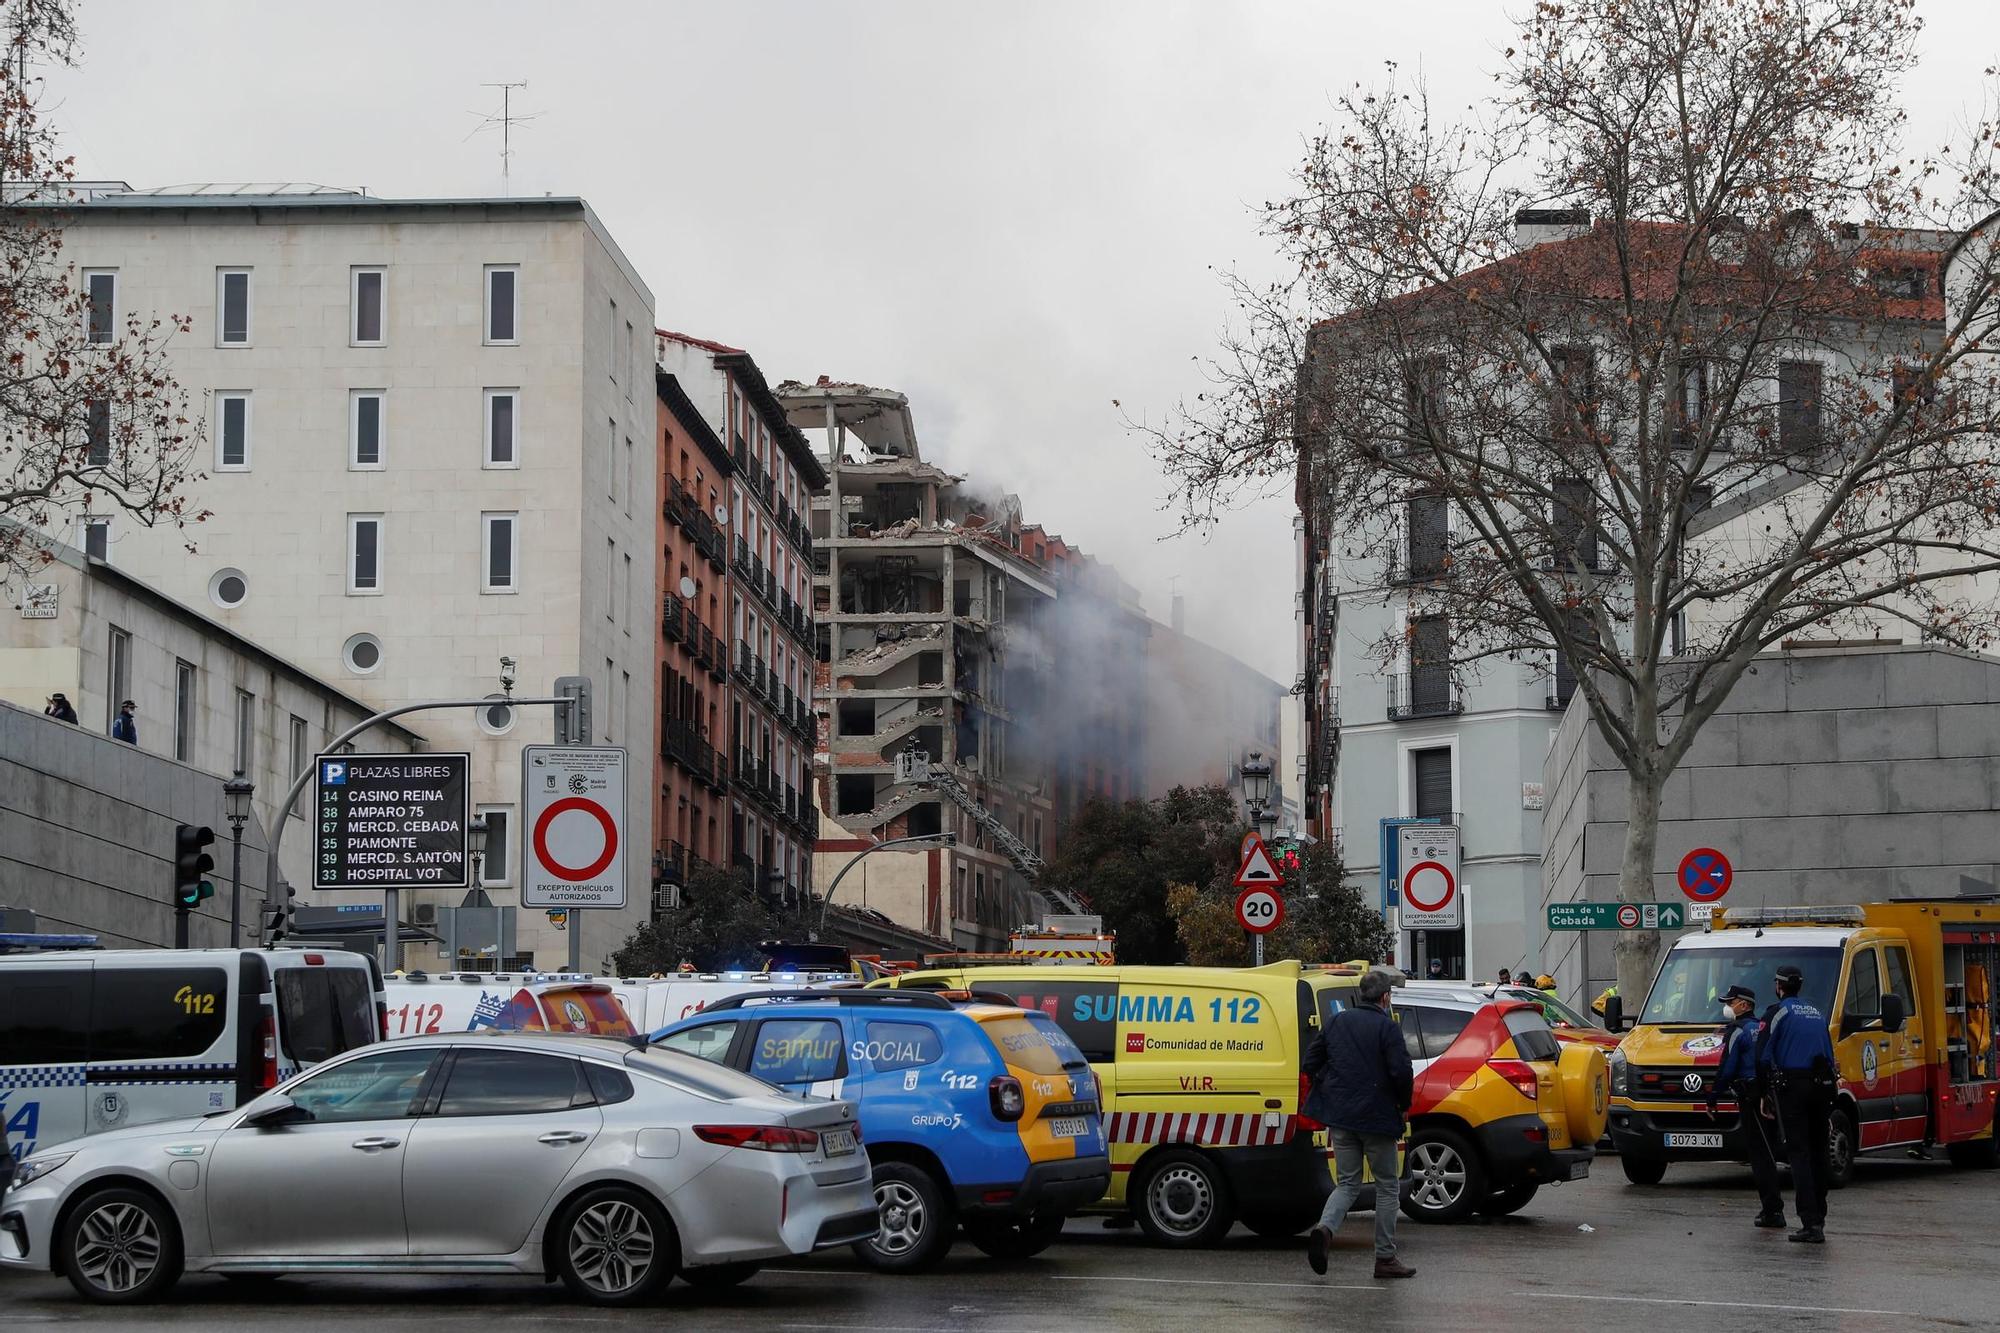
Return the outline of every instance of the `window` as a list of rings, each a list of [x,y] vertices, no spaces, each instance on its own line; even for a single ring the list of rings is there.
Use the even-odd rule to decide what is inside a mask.
[[[1038,1010],[1055,1021],[1090,1061],[1106,1063],[1114,1060],[1118,1043],[1118,986],[1111,982],[1033,981],[999,983],[985,987],[1007,994],[1020,1008]],[[965,897],[965,884],[961,873],[958,886],[960,898],[965,900],[958,913],[961,917],[970,916],[975,904]]]
[[[111,462],[111,406],[108,400],[94,399],[86,401],[86,464],[92,467],[108,467]]]
[[[288,725],[288,766],[284,773],[293,777],[304,771],[311,758],[311,752],[308,747],[308,725],[305,719],[291,714]],[[303,802],[295,802],[291,813],[293,817],[301,817]]]
[[[1926,407],[1935,403],[1937,388],[1936,383],[1924,366],[1900,363],[1893,366],[1891,371],[1892,403],[1908,403],[1915,407]]]
[[[173,757],[180,762],[190,762],[193,747],[196,706],[196,667],[183,660],[177,660],[176,667],[174,714]]]
[[[865,1031],[866,1040],[861,1053],[877,1072],[897,1071],[935,1063],[942,1055],[942,1043],[935,1029],[923,1024],[903,1022],[868,1022]]]
[[[730,1019],[703,1024],[670,1034],[655,1043],[657,1048],[680,1053],[718,1064],[726,1063],[732,1047],[740,1020]]]
[[[1566,573],[1573,568],[1595,570],[1599,568],[1594,492],[1588,483],[1577,479],[1563,479],[1553,483],[1552,526],[1555,540],[1553,553],[1556,570]]]
[[[209,595],[213,603],[224,609],[233,609],[247,599],[247,577],[241,570],[230,567],[218,571],[211,579],[209,585]]]
[[[634,351],[634,325],[628,319],[623,326],[623,336],[619,351],[620,358],[626,370],[626,396],[629,401],[633,396],[633,384],[635,376]]]
[[[88,557],[109,563],[110,518],[84,517],[77,521],[76,544]]]
[[[345,643],[343,649],[343,660],[348,669],[357,674],[369,674],[379,668],[382,660],[382,649],[379,640],[371,634],[362,633],[351,636]]]
[[[1407,531],[1407,572],[1409,577],[1419,579],[1435,578],[1444,574],[1448,561],[1449,503],[1441,496],[1416,496],[1406,502]]]
[[[82,1064],[89,1056],[89,1001],[91,973],[87,966],[52,967],[24,966],[0,970],[0,1051],[5,1051],[8,1063],[40,1066]],[[0,1153],[0,1164],[10,1160]]]
[[[85,304],[85,329],[87,343],[96,345],[109,344],[116,340],[117,271],[113,270],[86,270],[82,275]]]
[[[609,315],[608,321],[609,335],[607,354],[610,381],[615,385],[619,384],[626,373],[621,367],[620,321],[616,299],[608,301]]]
[[[349,467],[356,470],[380,470],[384,464],[384,426],[385,394],[380,390],[353,390],[350,403],[350,442]]]
[[[385,344],[385,270],[378,268],[356,268],[351,271],[351,320],[350,337],[352,345],[377,346]]]
[[[519,464],[518,444],[519,390],[512,388],[497,388],[485,390],[484,430],[485,442],[483,467],[491,468],[517,468]]]
[[[480,878],[481,885],[494,886],[505,886],[511,881],[511,871],[509,837],[512,806],[478,806],[477,813],[486,819],[487,831]]]
[[[1671,446],[1676,449],[1694,448],[1705,420],[1709,390],[1707,365],[1702,360],[1675,362],[1671,369],[1671,384],[1670,420]]]
[[[561,1056],[509,1051],[460,1049],[450,1071],[436,1114],[443,1116],[545,1114],[591,1104],[591,1095],[576,1062]]]
[[[1432,431],[1442,430],[1445,396],[1446,360],[1441,354],[1418,358],[1405,368],[1404,387],[1405,403],[1404,448],[1409,449],[1427,448]]]
[[[115,625],[109,627],[107,643],[107,728],[117,718],[120,702],[129,697],[131,686],[131,634]]]
[[[1877,951],[1871,947],[1857,951],[1853,957],[1841,1013],[1843,1019],[1873,1020],[1880,1016],[1882,988]]]
[[[623,1071],[586,1061],[583,1066],[592,1095],[599,1106],[614,1105],[630,1099],[634,1096],[633,1083]]]
[[[349,514],[348,519],[348,594],[355,595],[379,593],[381,589],[380,570],[380,549],[382,516],[378,514]]]
[[[1787,452],[1814,449],[1821,443],[1823,366],[1817,361],[1786,361],[1779,364],[1779,446]]]
[[[1424,616],[1411,620],[1409,627],[1410,696],[1409,704],[1415,716],[1448,712],[1453,704],[1450,659],[1450,637],[1447,619],[1441,616]]]
[[[620,579],[620,597],[626,634],[630,635],[633,618],[632,594],[633,577],[633,559],[627,552],[623,557]]]
[[[774,1019],[762,1021],[753,1044],[749,1073],[771,1084],[799,1084],[839,1078],[845,1075],[844,1043],[838,1019]]]
[[[1559,1061],[1562,1050],[1543,1014],[1537,1010],[1522,1009],[1508,1012],[1503,1017],[1503,1023],[1513,1039],[1516,1051],[1520,1058],[1531,1061]],[[1432,1030],[1427,1024],[1426,1046],[1429,1050],[1432,1045]]]
[[[417,1112],[416,1102],[436,1054],[433,1050],[386,1049],[310,1075],[286,1090],[294,1104],[310,1112],[315,1123],[340,1123],[411,1118]]]
[[[511,593],[516,591],[517,541],[518,524],[516,512],[482,514],[484,557],[482,591],[488,593]]]
[[[1901,945],[1885,945],[1883,951],[1887,972],[1887,992],[1901,998],[1908,1023],[1914,1024],[1918,1013],[1917,994],[1912,984],[1908,949]]]
[[[223,471],[242,471],[250,468],[250,445],[251,415],[250,394],[241,392],[216,393],[217,469]]]
[[[632,512],[634,485],[635,448],[632,438],[628,435],[624,440],[623,463],[623,478],[624,512],[629,516]]]
[[[1448,747],[1412,750],[1413,780],[1413,816],[1451,818],[1454,808],[1454,795],[1452,765],[1452,750]]]
[[[488,705],[476,712],[475,717],[482,731],[489,735],[498,736],[508,734],[512,729],[518,714],[516,709],[505,694],[495,694],[485,695]]]
[[[235,743],[234,768],[246,773],[254,772],[255,716],[255,696],[246,690],[238,689],[236,695]]]
[[[90,1009],[90,1058],[94,1061],[123,1061],[194,1057],[209,1052],[229,1030],[227,973],[221,967],[179,966],[124,968],[99,966],[95,970]]]
[[[518,342],[517,311],[518,266],[488,266],[484,271],[485,299],[484,341],[489,344],[510,344]]]
[[[614,584],[617,566],[617,553],[615,539],[606,538],[606,558],[604,591],[607,621],[616,623],[618,600]]]
[[[218,307],[217,346],[249,346],[252,340],[251,309],[251,272],[246,269],[219,269],[218,274],[217,303]]]
[[[618,445],[618,430],[616,420],[607,421],[606,454],[605,453],[607,494],[614,503],[619,499],[618,484],[621,467]]]
[[[1594,353],[1587,346],[1565,346],[1552,349],[1551,361],[1556,383],[1551,405],[1551,427],[1555,440],[1566,443],[1588,443],[1595,428],[1596,404]]]
[[[378,1021],[368,975],[356,969],[309,967],[277,968],[274,983],[285,1049],[302,1064],[316,1064],[341,1053],[374,1043]]]

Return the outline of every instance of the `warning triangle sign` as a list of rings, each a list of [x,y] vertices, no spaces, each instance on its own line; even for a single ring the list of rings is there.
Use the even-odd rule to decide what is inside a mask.
[[[1242,861],[1234,880],[1236,887],[1278,886],[1283,884],[1283,879],[1260,836],[1254,833],[1244,839]]]

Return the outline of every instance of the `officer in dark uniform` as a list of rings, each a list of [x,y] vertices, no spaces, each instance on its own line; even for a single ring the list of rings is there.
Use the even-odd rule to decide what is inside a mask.
[[[1835,1077],[1833,1048],[1824,1012],[1800,997],[1803,981],[1799,967],[1784,964],[1775,971],[1779,1001],[1768,1011],[1757,1048],[1757,1067],[1773,1097],[1786,1144],[1793,1177],[1796,1211],[1801,1225],[1787,1235],[1791,1242],[1824,1244],[1825,1188],[1829,1175],[1828,1146]]]
[[[1716,1116],[1719,1100],[1725,1093],[1737,1101],[1751,1170],[1760,1200],[1760,1210],[1753,1224],[1760,1228],[1784,1228],[1785,1222],[1772,1139],[1778,1127],[1766,1104],[1766,1095],[1757,1071],[1756,1056],[1757,1037],[1762,1025],[1754,1014],[1755,993],[1742,985],[1731,985],[1722,1001],[1729,1025],[1726,1030],[1724,1054],[1708,1096],[1707,1108],[1710,1119]]]

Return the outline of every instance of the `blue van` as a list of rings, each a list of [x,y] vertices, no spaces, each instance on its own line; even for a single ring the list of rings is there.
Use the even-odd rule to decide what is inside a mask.
[[[1059,1235],[1065,1218],[1101,1197],[1112,1180],[1096,1082],[1085,1057],[1060,1027],[1042,1013],[986,1002],[956,1003],[931,992],[855,990],[748,994],[730,997],[652,1034],[652,1043],[752,1074],[800,1096],[847,1098],[859,1103],[863,1144],[871,1159],[882,1228],[876,1237],[853,1247],[860,1259],[882,1272],[918,1272],[941,1261],[961,1224],[974,1244],[993,1257],[1022,1258],[1042,1251]]]

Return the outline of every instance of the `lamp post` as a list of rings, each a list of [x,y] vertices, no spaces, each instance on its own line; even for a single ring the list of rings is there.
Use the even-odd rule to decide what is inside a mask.
[[[244,777],[243,771],[239,768],[223,787],[225,815],[231,827],[232,847],[232,883],[229,944],[232,949],[240,946],[241,870],[242,841],[245,827],[250,817],[254,784]]]
[[[1271,794],[1272,765],[1260,749],[1252,749],[1246,753],[1240,768],[1243,792],[1249,820],[1259,837],[1267,841],[1275,829],[1276,811],[1266,811]],[[1264,963],[1264,934],[1252,933],[1252,966],[1262,967]]]
[[[476,890],[482,885],[483,857],[489,833],[489,825],[485,814],[478,814],[467,825],[467,849],[472,865],[472,884]],[[496,906],[494,951],[496,972],[499,967],[501,936],[501,915]]]
[[[916,835],[886,840],[862,849],[838,872],[829,886],[823,901],[818,931],[813,932],[814,941],[825,931],[827,919],[834,893],[845,874],[868,855],[887,848],[921,843],[939,847],[950,848],[956,845],[957,839],[954,833],[945,832],[937,834]]]

